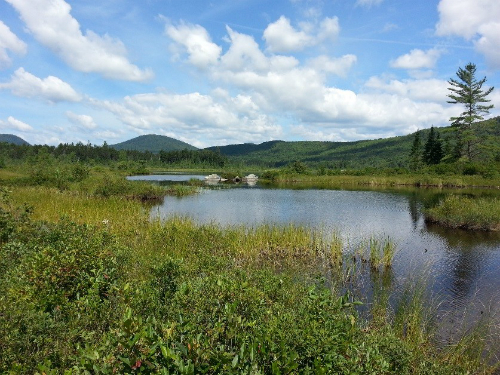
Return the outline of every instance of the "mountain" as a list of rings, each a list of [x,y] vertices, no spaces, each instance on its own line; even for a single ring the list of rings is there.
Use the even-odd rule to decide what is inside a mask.
[[[243,144],[214,147],[208,148],[229,157],[231,161],[245,164],[274,167],[280,167],[294,161],[300,161],[311,165],[320,164],[325,164],[330,167],[342,168],[376,166],[400,166],[402,160],[405,164],[415,135],[408,135],[383,139],[347,142],[311,141],[273,141],[256,144],[247,143]],[[426,130],[421,133],[425,141],[427,135]]]
[[[28,145],[30,144],[23,139],[15,135],[11,134],[0,134],[0,143],[2,142],[15,144],[16,145]]]
[[[187,149],[188,150],[196,150],[197,148],[189,144],[167,136],[151,134],[147,135],[144,135],[116,144],[109,146],[118,150],[126,150],[149,151],[155,153],[162,151],[174,151]]]
[[[344,142],[310,141],[270,141],[258,145],[252,144],[243,144],[208,148],[214,151],[218,150],[224,155],[228,156],[231,161],[252,165],[279,167],[294,161],[300,161],[311,165],[318,164],[326,164],[330,167],[341,168],[375,166],[398,166],[401,159],[406,160],[410,151],[413,135],[366,141]]]
[[[231,162],[267,167],[279,167],[295,161],[303,162],[313,166],[323,166],[333,168],[394,167],[402,167],[407,166],[410,151],[415,135],[413,134],[382,139],[347,142],[299,141],[273,141],[256,144],[249,143],[234,145],[211,147],[207,148],[228,156]],[[500,139],[500,116],[483,122],[481,126],[481,131],[477,134],[485,139],[490,138],[492,145]],[[450,127],[436,128],[445,144],[447,139],[452,139],[454,130]],[[421,133],[422,144],[427,140],[430,129],[423,129]]]

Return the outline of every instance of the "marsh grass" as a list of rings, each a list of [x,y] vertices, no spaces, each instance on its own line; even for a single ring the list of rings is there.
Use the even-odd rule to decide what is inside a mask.
[[[427,303],[431,300],[427,293],[427,281],[421,277],[408,279],[402,288],[402,290],[395,304],[394,326],[399,335],[407,338],[416,346],[427,344],[434,331],[434,320],[439,304],[437,303]]]
[[[319,176],[311,175],[285,175],[279,174],[273,177],[273,181],[284,183],[292,183],[295,185],[323,187],[364,186],[375,186],[393,187],[402,186],[450,188],[479,187],[493,187],[498,188],[500,181],[498,178],[492,179],[479,176],[473,176],[441,175],[437,176],[431,175],[420,175],[416,174],[408,175],[377,176],[363,175],[358,176],[352,175]]]
[[[477,230],[500,231],[500,201],[495,197],[482,197],[472,198],[455,195],[447,195],[445,199],[438,203],[435,207],[427,209],[425,213],[427,221],[435,222],[453,228],[460,228]]]
[[[11,170],[0,168],[0,182],[5,181],[9,181],[13,180],[18,179],[24,176],[24,174],[20,172],[15,170]]]
[[[330,241],[329,252],[329,260],[331,264],[335,266],[339,266],[343,264],[344,250],[344,243],[339,232],[334,232]]]
[[[195,194],[195,193],[199,191],[197,186],[185,185],[176,184],[176,185],[171,186],[166,189],[166,194],[175,196],[180,197],[182,197]]]
[[[396,250],[396,245],[392,239],[388,237],[383,239],[372,236],[369,241],[369,261],[371,266],[373,270],[379,270],[382,266],[385,270],[391,267]]]
[[[111,229],[114,233],[123,233],[134,232],[134,226],[139,227],[141,223],[147,223],[149,219],[149,215],[144,208],[139,202],[118,197],[112,197],[106,198],[86,195],[86,193],[66,191],[62,192],[55,188],[35,187],[17,187],[12,189],[11,195],[14,202],[22,202],[33,208],[32,219],[53,222],[57,222],[61,217],[65,217],[72,221],[79,223],[86,223]]]

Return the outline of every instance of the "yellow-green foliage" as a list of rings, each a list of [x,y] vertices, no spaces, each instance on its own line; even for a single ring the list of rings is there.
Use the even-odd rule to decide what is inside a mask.
[[[4,169],[0,169],[0,183],[3,181],[7,181],[19,178],[23,176],[23,174],[17,171]]]
[[[89,195],[87,193],[67,191],[61,191],[55,188],[37,187],[13,187],[11,193],[12,199],[17,202],[22,202],[34,207],[34,212],[33,217],[36,219],[50,221],[54,222],[63,216],[67,217],[72,221],[97,225],[107,225],[111,227],[119,226],[117,227],[129,226],[133,222],[140,222],[148,219],[148,213],[139,202],[121,197],[117,196],[106,198]]]

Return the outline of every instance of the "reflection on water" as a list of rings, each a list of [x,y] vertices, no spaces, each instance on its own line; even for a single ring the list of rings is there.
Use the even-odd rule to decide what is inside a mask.
[[[176,183],[180,183],[189,181],[191,179],[204,180],[205,176],[197,174],[190,175],[182,174],[165,174],[161,175],[146,175],[132,176],[128,176],[127,179],[131,181],[148,181],[157,183],[161,184]]]
[[[436,225],[426,224],[422,212],[425,205],[443,195],[442,191],[423,190],[359,191],[307,189],[273,189],[258,187],[240,186],[232,189],[202,189],[199,194],[182,198],[166,197],[162,205],[152,208],[151,215],[164,219],[174,216],[188,216],[200,223],[217,223],[223,226],[236,225],[255,226],[261,224],[294,224],[306,226],[323,232],[326,236],[337,230],[346,242],[352,245],[376,235],[388,236],[397,243],[398,248],[390,276],[381,281],[371,281],[375,287],[377,282],[390,285],[396,290],[410,280],[422,275],[429,275],[432,292],[440,297],[441,303],[439,309],[442,337],[449,337],[459,330],[461,325],[475,319],[486,311],[500,311],[500,233],[489,233],[447,229]],[[488,190],[485,194],[498,194]]]

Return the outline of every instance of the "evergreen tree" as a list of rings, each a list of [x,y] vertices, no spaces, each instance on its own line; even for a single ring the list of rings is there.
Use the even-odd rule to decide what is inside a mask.
[[[411,150],[409,155],[410,159],[409,164],[410,164],[410,168],[412,171],[416,171],[420,169],[422,166],[422,151],[421,132],[417,131],[415,134]]]
[[[494,87],[491,87],[485,91],[482,90],[482,86],[486,81],[486,77],[478,81],[475,76],[476,70],[475,64],[470,63],[465,66],[465,69],[459,68],[456,74],[460,80],[451,79],[447,82],[452,86],[447,89],[453,92],[447,96],[451,99],[448,103],[455,104],[464,104],[465,110],[460,116],[450,118],[451,125],[457,128],[457,146],[461,155],[471,160],[479,153],[478,145],[482,140],[478,137],[473,126],[478,121],[483,120],[482,114],[488,114],[493,105],[482,105],[491,101],[485,98],[493,91]]]
[[[441,137],[439,132],[436,132],[436,135],[434,144],[432,148],[431,147],[431,152],[430,156],[431,164],[439,164],[444,156],[443,147]]]
[[[423,162],[428,165],[438,164],[441,160],[443,156],[443,152],[440,134],[436,131],[434,127],[431,127],[427,140],[424,146],[423,157]]]

